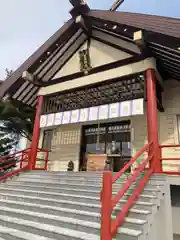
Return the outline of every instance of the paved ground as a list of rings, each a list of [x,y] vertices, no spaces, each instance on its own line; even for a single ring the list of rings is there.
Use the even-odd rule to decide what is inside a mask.
[[[180,235],[174,235],[174,240],[180,240]]]

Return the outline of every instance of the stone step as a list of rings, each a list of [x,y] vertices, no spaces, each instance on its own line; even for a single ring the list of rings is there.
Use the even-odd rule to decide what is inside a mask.
[[[81,182],[81,184],[87,183],[94,184],[92,183],[97,183],[102,184],[102,178],[94,178],[83,176],[85,177],[72,177],[66,176],[68,177],[64,177],[48,176],[42,176],[34,175],[32,179],[37,181],[50,180],[53,182],[58,182],[69,183],[73,182],[76,183]],[[151,178],[149,181],[149,183],[152,183],[156,185],[162,185],[164,184],[164,180],[162,179]],[[118,179],[114,184],[122,183],[127,181],[127,179],[126,177],[122,177]],[[20,176],[18,179],[22,181],[29,181],[29,175],[23,175],[25,176]],[[141,180],[141,177],[137,177],[136,180],[137,182],[140,178]]]
[[[33,184],[37,186],[56,186],[60,188],[62,185],[62,187],[64,186],[74,188],[84,188],[90,190],[94,190],[95,188],[99,190],[102,188],[102,184],[101,182],[97,182],[89,183],[91,182],[74,181],[76,182],[56,181],[46,180],[40,181],[37,179],[30,179],[28,180],[17,178],[17,180],[13,182],[13,181],[8,182],[5,184],[22,184],[20,185],[26,186],[30,184]],[[155,182],[150,184],[149,183],[145,186],[144,190],[148,190],[149,189],[154,191],[152,192],[160,191],[162,187],[163,186],[164,186],[164,181],[162,185],[162,182],[161,181],[161,185],[157,185]],[[126,182],[124,181],[122,182],[113,184],[113,189],[118,189]],[[136,183],[133,183],[130,188],[134,188],[136,185]]]
[[[39,223],[32,221],[25,220],[17,218],[0,215],[0,222],[1,226],[2,226],[26,232],[26,233],[37,234],[41,236],[47,237],[53,240],[53,239],[70,240],[99,240],[100,236],[99,235],[100,224],[96,223],[84,222],[81,223],[85,226],[90,227],[95,230],[98,234],[90,234],[85,232],[73,230],[61,227],[54,226],[50,224]],[[128,229],[122,227],[119,231],[116,239],[131,240],[143,240],[143,238],[139,238],[143,235],[141,231],[134,230]]]
[[[91,222],[100,224],[100,221],[101,215],[96,213],[86,212],[83,219],[79,219],[77,214],[77,217],[71,218],[66,216],[66,212],[64,212],[64,215],[59,215],[59,216],[51,214],[37,212],[33,211],[33,205],[31,211],[24,210],[22,206],[22,209],[17,209],[5,207],[0,206],[0,209],[1,215],[17,218],[24,220],[39,222],[41,223],[48,224],[55,226],[60,226],[64,228],[95,234],[98,234],[99,231],[92,229],[94,228],[88,227],[89,226]],[[147,220],[144,220],[132,218],[127,217],[124,224],[121,227],[137,230],[143,231],[145,235],[148,231],[148,224]],[[93,218],[91,220],[87,220],[88,216]],[[86,224],[83,223],[86,222]]]
[[[95,203],[100,202],[100,194],[97,192],[90,192],[92,193],[88,195],[87,196],[85,191],[84,193],[78,192],[65,193],[63,192],[55,192],[50,189],[42,191],[37,188],[32,189],[34,190],[27,189],[15,188],[7,186],[7,187],[0,186],[0,189],[1,193],[9,193],[13,191],[14,193],[19,194],[27,194],[30,196],[38,196],[50,198],[53,197],[57,199],[58,200],[62,199],[64,200],[77,201],[81,202],[88,201],[88,199],[91,203]],[[141,194],[139,198],[139,201],[150,202],[154,203],[156,202],[158,198],[156,196],[150,195]],[[126,195],[122,197],[122,200],[127,200],[131,193],[127,193]],[[116,194],[116,193],[117,192],[113,193]]]
[[[56,240],[53,238],[49,238],[41,236],[35,234],[29,233],[15,229],[7,227],[1,226],[0,224],[0,236],[3,236],[1,237],[0,238],[0,240],[33,240],[31,239],[36,240]],[[2,238],[3,237],[5,238]]]
[[[0,184],[0,236],[6,240],[36,239],[49,240],[76,240],[80,239],[88,240],[92,240],[100,239],[101,206],[100,197],[100,193],[102,186],[102,172],[95,173],[93,172],[52,172],[34,171],[19,174],[19,176]],[[139,198],[134,205],[129,211],[124,223],[120,228],[115,240],[146,240],[153,221],[164,192],[164,188],[166,177],[157,174],[152,176]],[[112,213],[113,220],[117,214],[121,211],[123,206],[131,195],[133,190],[138,184],[140,175],[114,209]],[[121,177],[113,186],[113,195],[117,194],[123,184],[127,182],[127,175]],[[16,229],[17,236],[8,231],[1,233],[2,228],[11,229]],[[22,238],[22,232],[26,234]]]
[[[103,175],[103,172],[36,172],[32,171],[27,173],[25,172],[20,174],[20,177],[24,177],[31,178],[35,177],[36,179],[37,177],[44,178],[49,178],[47,177],[54,178],[76,178],[80,177],[85,178],[94,178],[98,179],[96,178],[101,179]],[[151,177],[151,179],[163,179],[163,181],[165,177],[168,177],[164,174],[153,174]],[[127,178],[127,176],[131,176],[132,173],[125,173],[120,177],[123,178]],[[118,173],[112,173],[113,177],[114,176]],[[140,175],[141,177],[143,173],[141,173]]]
[[[25,184],[27,185],[14,183],[13,182],[8,184],[8,188],[16,187],[16,189],[25,189],[31,191],[31,190],[40,191],[44,191],[42,192],[48,191],[52,191],[55,193],[56,193],[75,194],[80,195],[82,194],[88,196],[96,196],[96,197],[100,196],[100,189],[89,190],[84,187],[83,189],[79,189],[76,185],[75,187],[77,188],[65,188],[54,186],[44,185],[46,186],[39,186],[39,184],[34,185],[32,184]],[[152,188],[151,190],[144,190],[142,194],[142,197],[146,198],[146,194],[147,195],[149,199],[149,195],[150,196],[156,200],[159,195],[159,191],[157,191],[153,192]],[[129,196],[129,194],[131,194],[134,189],[132,186],[130,189],[129,188],[126,194],[125,192],[125,196]],[[118,193],[120,189],[118,188],[114,189],[113,190],[113,195],[115,195]],[[1,186],[7,187],[7,185],[5,184]],[[144,201],[143,199],[142,201]]]
[[[101,203],[97,204],[76,202],[63,200],[59,200],[59,201],[51,199],[47,199],[38,197],[33,197],[21,195],[10,194],[6,195],[7,194],[1,194],[0,205],[3,206],[17,208],[19,209],[21,207],[28,206],[29,203],[34,204],[49,206],[54,206],[58,208],[64,208],[80,210],[88,212],[92,212],[99,213],[101,212]],[[137,204],[137,208],[131,208],[129,212],[128,217],[133,218],[138,218],[143,220],[147,219],[151,219],[151,213],[153,213],[149,210],[143,210],[142,208],[142,204]],[[120,205],[116,207],[114,212],[116,213],[120,211],[121,209]],[[56,213],[58,216],[61,214],[61,210],[60,213],[56,208]],[[52,209],[53,210],[51,207],[50,210]]]
[[[1,206],[6,206],[20,209],[19,208],[23,207],[23,209],[27,210],[31,210],[32,206],[38,212],[42,212],[42,213],[46,212],[49,214],[62,215],[65,211],[67,216],[72,217],[79,215],[83,214],[85,212],[100,213],[100,208],[101,206],[99,201],[99,204],[93,204],[86,201],[86,202],[73,201],[61,200],[57,200],[44,198],[36,197],[15,196],[11,194],[11,196],[6,196],[6,198],[0,200]],[[132,209],[130,210],[131,218],[133,214],[133,211],[136,211],[136,215],[138,210],[143,211],[145,211],[145,215],[148,214],[156,212],[157,208],[155,204],[144,202],[137,201],[134,205]],[[125,200],[121,200],[117,205],[115,209],[119,212],[123,205],[126,201]],[[74,211],[75,208],[75,213]]]

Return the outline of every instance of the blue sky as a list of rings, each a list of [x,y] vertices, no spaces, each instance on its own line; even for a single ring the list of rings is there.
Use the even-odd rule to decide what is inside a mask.
[[[5,68],[13,69],[14,70],[45,41],[70,17],[68,13],[71,7],[68,0],[33,0],[29,1],[25,0],[0,0],[0,75],[0,79],[5,78]],[[119,10],[126,11],[144,13],[176,17],[180,18],[180,0],[125,0],[125,1]],[[107,9],[110,7],[114,0],[89,0],[88,3],[91,8],[96,9]]]

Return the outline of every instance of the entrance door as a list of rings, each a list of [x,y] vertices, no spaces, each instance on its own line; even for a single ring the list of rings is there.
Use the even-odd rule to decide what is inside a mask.
[[[107,138],[107,154],[110,161],[112,165],[112,170],[113,172],[117,172],[122,169],[127,162],[131,159],[131,138],[130,129],[128,125],[126,124],[122,125],[116,124],[117,125],[110,126],[108,127]]]
[[[83,133],[81,153],[81,161],[85,168],[87,161],[87,155],[90,154],[106,154],[107,157],[111,164],[111,167],[112,171],[116,172],[123,168],[126,163],[131,159],[131,146],[130,121],[122,121],[124,122],[105,123],[101,123],[98,129],[98,125],[88,126],[84,128]]]

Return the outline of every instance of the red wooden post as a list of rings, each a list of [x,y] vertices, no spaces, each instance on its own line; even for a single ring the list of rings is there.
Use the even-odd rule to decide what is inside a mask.
[[[151,142],[152,141],[153,142],[153,146],[149,148],[149,156],[151,156],[154,152],[155,154],[153,158],[152,158],[150,167],[153,167],[155,172],[161,172],[162,166],[161,167],[160,154],[159,144],[158,131],[158,122],[157,109],[156,90],[156,81],[155,70],[153,69],[149,69],[146,71],[146,75],[147,95],[147,119],[148,137],[148,141]]]
[[[109,171],[103,173],[103,185],[101,195],[102,206],[101,207],[101,240],[112,240],[111,229],[111,223],[112,205],[112,173]]]
[[[23,167],[24,156],[24,152],[25,151],[21,152],[20,159],[20,169],[24,168]]]
[[[36,110],[36,114],[35,119],[33,132],[31,148],[30,156],[29,161],[29,165],[28,163],[29,167],[29,170],[31,170],[35,167],[36,163],[37,151],[39,142],[40,130],[40,122],[41,112],[43,101],[43,96],[38,96],[38,101]]]

